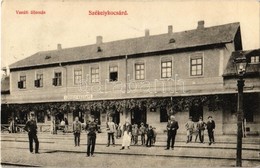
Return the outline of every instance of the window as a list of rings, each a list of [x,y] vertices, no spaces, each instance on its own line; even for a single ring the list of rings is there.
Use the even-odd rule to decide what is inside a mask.
[[[251,63],[259,63],[259,56],[251,56]]]
[[[113,82],[114,81],[118,81],[118,67],[116,66],[112,66],[114,67],[109,67],[109,81]]]
[[[161,77],[164,78],[171,78],[172,76],[172,61],[163,61],[161,64]]]
[[[26,87],[26,76],[20,76],[20,81],[18,83],[18,88],[23,89],[27,88]]]
[[[43,87],[43,74],[37,74],[36,77],[35,83],[35,87]]]
[[[91,68],[91,83],[98,83],[99,81],[99,68]]]
[[[43,111],[38,111],[37,114],[37,122],[40,123],[44,123],[45,119],[45,112]]]
[[[193,76],[202,76],[203,74],[203,61],[202,57],[199,57],[195,58],[191,58],[190,63],[190,67],[191,65],[190,70],[190,75]]]
[[[145,66],[144,63],[137,63],[139,64],[135,64],[135,79],[137,80],[141,80],[145,79],[145,75],[144,77],[145,73],[145,68],[144,70]]]
[[[74,72],[74,84],[76,85],[80,85],[82,82],[82,70],[80,69],[75,69]]]
[[[61,86],[62,84],[62,73],[60,72],[55,72],[53,80],[53,85],[56,86]]]

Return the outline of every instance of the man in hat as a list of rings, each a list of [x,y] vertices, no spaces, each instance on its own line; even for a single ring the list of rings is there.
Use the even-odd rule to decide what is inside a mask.
[[[93,115],[90,117],[90,121],[86,124],[87,138],[87,157],[92,156],[92,158],[94,153],[96,141],[96,133],[98,130],[97,124],[94,120],[94,116]]]
[[[215,123],[213,119],[212,121],[212,116],[209,116],[208,118],[207,127],[209,139],[209,144],[210,146],[213,142],[214,144],[214,137]]]
[[[32,154],[33,152],[33,140],[35,143],[35,154],[39,154],[39,143],[37,135],[37,124],[35,120],[35,116],[34,112],[31,112],[30,114],[30,118],[26,123],[24,130],[28,132],[29,142],[29,149]]]
[[[187,133],[187,142],[185,143],[188,143],[192,141],[192,136],[194,128],[194,121],[193,123],[192,118],[190,115],[189,120],[190,121],[186,122],[185,126]]]
[[[178,123],[175,119],[175,116],[171,115],[166,128],[167,128],[167,146],[165,150],[169,150],[170,146],[170,140],[171,142],[172,140],[171,145],[172,150],[174,150],[175,136],[176,138],[177,131],[179,127]]]

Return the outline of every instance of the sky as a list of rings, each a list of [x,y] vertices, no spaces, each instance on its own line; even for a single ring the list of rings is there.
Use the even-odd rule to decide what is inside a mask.
[[[204,20],[207,27],[235,22],[240,22],[243,48],[245,50],[260,48],[260,14],[259,0],[220,0],[216,1],[210,0],[185,0],[165,1],[153,0],[139,1],[135,0],[127,1],[98,1],[96,2],[88,0],[28,0],[24,1],[20,0],[3,0],[1,7],[1,68],[6,67],[15,62],[30,56],[36,52],[57,49],[57,43],[62,44],[62,48],[67,48],[92,44],[96,43],[96,36],[103,36],[103,42],[125,39],[144,36],[145,29],[149,29],[151,35],[167,33],[168,25],[173,25],[173,32],[195,29],[199,20]],[[89,10],[93,11],[98,10],[123,11],[127,11],[128,15],[116,16],[97,16],[89,15]],[[22,11],[26,10],[30,12],[32,10],[45,11],[45,15],[34,15],[28,14],[22,15],[15,12],[19,10]]]

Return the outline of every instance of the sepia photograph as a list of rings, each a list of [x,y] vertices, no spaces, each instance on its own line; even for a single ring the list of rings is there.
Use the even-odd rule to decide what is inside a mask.
[[[73,167],[106,168],[143,168],[202,167],[260,167],[260,0],[221,0],[217,1],[195,0],[125,0],[103,0],[99,1],[87,0],[1,0],[1,7],[1,153],[1,167]]]

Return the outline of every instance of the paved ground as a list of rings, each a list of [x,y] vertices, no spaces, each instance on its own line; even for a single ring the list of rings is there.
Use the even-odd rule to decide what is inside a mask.
[[[68,167],[129,167],[173,167],[232,167],[235,165],[236,151],[236,137],[232,136],[223,136],[217,137],[218,141],[214,144],[210,146],[208,144],[192,143],[187,144],[184,142],[185,136],[179,134],[174,150],[165,151],[165,135],[158,135],[157,141],[154,147],[149,148],[138,145],[136,146],[131,146],[130,150],[119,150],[120,148],[121,139],[116,139],[116,143],[115,147],[106,147],[106,134],[98,134],[95,157],[87,158],[86,155],[86,134],[81,135],[81,147],[74,147],[72,134],[61,135],[39,134],[40,146],[40,155],[29,153],[27,135],[25,134],[1,134],[1,154],[2,152],[1,162],[2,166],[29,166]],[[243,166],[251,167],[260,165],[260,137],[249,137],[244,139],[243,143]]]

